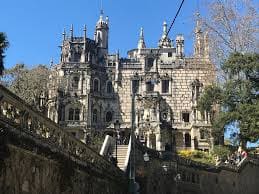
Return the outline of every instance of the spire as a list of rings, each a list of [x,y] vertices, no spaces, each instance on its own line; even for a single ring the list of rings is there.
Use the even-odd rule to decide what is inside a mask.
[[[66,32],[65,27],[62,34],[63,38],[63,41],[65,41],[66,37]]]
[[[171,48],[172,46],[172,40],[171,42],[170,38],[167,37],[167,24],[164,20],[163,25],[163,31],[162,36],[159,41],[158,46],[161,48]]]
[[[87,29],[85,24],[84,27],[84,31],[83,29],[84,33],[84,39],[86,39],[86,33]]]
[[[85,24],[84,26],[84,30],[83,28],[84,34],[84,53],[86,50],[86,42],[87,34],[86,33],[87,29]]]
[[[203,52],[203,43],[202,38],[203,40],[203,34],[201,26],[201,21],[200,14],[198,11],[195,15],[196,19],[195,34],[195,38],[194,51],[194,55],[200,57],[198,56],[202,56]]]
[[[167,34],[167,25],[166,21],[164,21],[163,26],[163,36],[166,36]]]
[[[201,24],[202,24],[200,16],[200,13],[198,12],[194,15],[196,15],[196,23],[195,32],[196,34],[201,33],[202,33]]]
[[[70,33],[71,40],[73,41],[73,24],[71,24]]]
[[[141,27],[140,31],[140,35],[138,43],[138,49],[141,49],[146,48],[145,42],[144,39],[144,31],[142,27]]]

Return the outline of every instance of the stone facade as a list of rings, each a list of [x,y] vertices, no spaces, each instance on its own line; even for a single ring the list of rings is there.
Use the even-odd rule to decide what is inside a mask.
[[[210,130],[210,115],[206,113],[200,113],[197,109],[197,101],[205,86],[212,84],[215,80],[215,70],[213,64],[209,61],[208,36],[202,31],[198,20],[195,35],[194,56],[186,57],[184,53],[184,39],[183,35],[177,35],[175,43],[166,36],[167,30],[167,25],[164,21],[162,35],[156,48],[146,48],[143,28],[141,30],[137,48],[129,51],[127,58],[120,58],[119,53],[113,54],[108,54],[109,18],[104,19],[102,13],[96,25],[94,40],[87,38],[85,26],[83,37],[74,37],[72,25],[68,37],[64,31],[62,40],[60,63],[53,66],[52,72],[49,83],[48,104],[48,117],[70,132],[84,142],[87,134],[92,131],[104,131],[113,127],[113,123],[118,119],[121,124],[121,131],[131,128],[132,115],[135,121],[135,132],[141,141],[145,142],[147,146],[158,150],[162,150],[175,144],[178,149],[210,149],[207,135]],[[134,105],[134,110],[132,114],[132,105]]]

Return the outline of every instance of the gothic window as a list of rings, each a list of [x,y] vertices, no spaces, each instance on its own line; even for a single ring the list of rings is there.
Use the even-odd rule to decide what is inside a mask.
[[[77,77],[73,77],[72,83],[72,87],[75,89],[78,89],[79,82],[79,78]]]
[[[147,62],[148,60],[148,67],[152,67],[154,62],[154,59],[152,58],[148,58]]]
[[[74,110],[75,109],[71,108],[69,110],[69,116],[68,120],[73,120],[74,114]]]
[[[185,133],[184,137],[185,139],[185,146],[187,147],[191,147],[191,135],[190,137],[189,133]]]
[[[93,91],[95,92],[99,92],[100,87],[99,84],[99,80],[96,78],[95,77],[93,84]]]
[[[75,108],[70,108],[69,111],[69,116],[68,120],[72,120],[79,121],[80,119],[80,109],[77,108],[73,109]]]
[[[80,62],[81,57],[81,53],[78,51],[77,50],[74,54],[74,62]]]
[[[96,109],[94,109],[93,112],[92,119],[93,123],[97,123],[98,119],[97,113],[98,115],[98,113]]]
[[[74,112],[74,120],[79,121],[80,119],[80,109],[76,108]]]
[[[106,88],[107,93],[112,93],[113,92],[113,88],[112,83],[111,81],[107,81]]]
[[[108,111],[106,114],[106,122],[111,122],[113,118],[113,116],[112,112]]]
[[[188,123],[189,121],[190,123],[190,117],[189,113],[182,113],[182,119],[183,121]]]
[[[153,92],[154,90],[154,82],[152,81],[147,81],[146,84],[146,91],[149,92]]]
[[[137,93],[139,90],[139,80],[132,80],[132,92]]]
[[[168,57],[172,57],[172,52],[168,52]]]
[[[169,93],[169,80],[162,80],[162,93]]]
[[[205,129],[201,129],[200,132],[200,139],[206,139],[206,133]]]

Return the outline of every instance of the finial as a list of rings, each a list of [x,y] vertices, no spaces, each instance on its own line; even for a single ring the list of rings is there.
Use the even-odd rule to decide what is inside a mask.
[[[198,33],[202,32],[201,27],[201,20],[200,13],[198,12],[195,13],[196,19],[196,27],[195,32]]]
[[[54,63],[53,60],[53,58],[51,58],[50,65],[52,67]]]
[[[140,38],[144,38],[144,32],[143,27],[141,27],[140,32]]]
[[[70,34],[71,33],[70,35],[71,37],[71,41],[73,38],[73,24],[71,24]]]
[[[84,37],[86,40],[86,33],[87,29],[85,24],[84,27],[84,31],[83,29],[84,33]]]
[[[110,17],[106,16],[106,23],[108,26],[109,22],[109,18]]]
[[[66,38],[66,32],[65,27],[62,34],[63,38],[63,42]]]
[[[163,23],[163,34],[166,35],[167,33],[167,24],[165,20]]]
[[[138,43],[138,49],[141,49],[146,48],[144,38],[144,31],[142,26],[140,30],[140,35]]]

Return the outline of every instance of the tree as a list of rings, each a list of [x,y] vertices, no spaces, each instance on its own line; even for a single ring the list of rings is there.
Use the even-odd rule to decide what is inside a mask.
[[[0,77],[3,73],[4,68],[4,64],[3,60],[5,56],[4,57],[4,52],[7,47],[9,46],[9,41],[8,43],[6,35],[2,32],[0,32]]]
[[[212,59],[214,64],[218,65],[218,75],[221,79],[225,80],[225,75],[222,71],[221,66],[231,53],[239,52],[242,53],[249,53],[258,52],[259,44],[259,27],[259,18],[257,10],[259,5],[253,2],[253,0],[204,0],[207,2],[206,6],[207,13],[202,19],[204,26],[208,30],[209,34],[209,39],[210,55]]]
[[[220,113],[216,117],[212,117],[213,131],[213,135],[217,137],[225,131],[227,125],[235,123],[239,129],[238,138],[243,146],[246,146],[247,141],[254,142],[258,141],[259,137],[259,64],[259,54],[255,53],[250,54],[232,53],[222,66],[222,69],[226,75],[228,75],[227,80],[223,84],[221,88],[215,85],[207,87],[204,92],[198,103],[198,107],[201,112],[206,111],[211,113],[213,109],[212,108],[215,104],[219,104],[221,107]]]
[[[5,85],[13,92],[28,103],[33,106],[37,108],[39,107],[39,97],[42,95],[46,95],[47,89],[47,85],[50,71],[47,67],[43,65],[39,65],[31,69],[29,69],[23,64],[18,64],[12,68],[5,71],[4,78]]]

